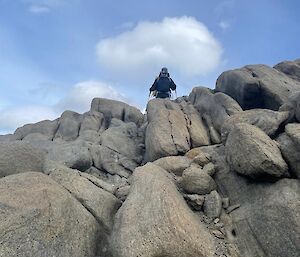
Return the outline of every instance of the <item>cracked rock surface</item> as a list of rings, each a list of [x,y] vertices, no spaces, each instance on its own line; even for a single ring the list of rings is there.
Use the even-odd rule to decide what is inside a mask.
[[[127,199],[116,215],[114,227],[111,242],[111,247],[115,257],[132,257],[141,256],[145,257],[160,256],[171,257],[210,256],[214,256],[215,247],[213,238],[206,230],[203,225],[189,209],[183,198],[176,189],[175,185],[164,170],[152,164],[148,164],[145,166],[137,169],[133,176],[133,184]]]
[[[95,218],[76,200],[67,191],[48,176],[41,173],[31,172],[8,176],[0,180],[0,194],[1,208],[0,217],[1,221],[0,228],[0,256],[14,256],[33,257],[52,256],[63,257],[67,256],[84,257],[95,256],[97,251],[100,228]]]

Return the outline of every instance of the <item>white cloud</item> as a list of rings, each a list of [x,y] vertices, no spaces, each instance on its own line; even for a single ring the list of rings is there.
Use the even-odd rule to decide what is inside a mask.
[[[64,110],[72,110],[81,113],[89,111],[92,99],[96,97],[106,98],[116,100],[127,102],[128,104],[132,104],[124,96],[111,86],[103,82],[90,80],[75,84],[66,92],[64,97],[54,104],[50,104],[47,106],[36,105],[20,106],[15,107],[7,106],[0,110],[0,133],[13,133],[14,130],[19,127],[29,123],[35,123],[42,120],[48,119],[52,120],[58,118]],[[63,95],[61,91],[59,95]],[[46,90],[49,94],[49,89]]]
[[[143,75],[156,72],[163,66],[168,66],[170,70],[179,72],[186,76],[202,75],[214,70],[221,62],[222,50],[221,44],[217,41],[213,35],[204,24],[191,17],[182,17],[178,18],[165,18],[160,22],[140,22],[131,30],[122,33],[114,37],[106,38],[100,41],[97,45],[97,54],[100,64],[104,67],[113,72],[117,72],[133,76]]]
[[[48,6],[40,5],[31,5],[28,10],[29,10],[29,12],[36,14],[46,13],[50,11],[50,8]]]
[[[50,107],[40,106],[18,106],[20,107],[8,108],[4,109],[0,111],[0,130],[3,131],[8,131],[13,132],[16,128],[25,125],[23,124],[34,123],[42,120],[49,119],[51,120],[57,118],[58,114]]]
[[[230,27],[230,23],[226,21],[220,21],[219,24],[220,28],[224,31],[225,31]]]
[[[115,100],[123,101],[127,101],[126,98],[115,89],[111,86],[103,82],[90,80],[76,84],[71,89],[64,98],[59,101],[55,108],[61,111],[63,111],[67,109],[79,112],[84,112],[89,111],[92,99],[96,97],[107,98]]]

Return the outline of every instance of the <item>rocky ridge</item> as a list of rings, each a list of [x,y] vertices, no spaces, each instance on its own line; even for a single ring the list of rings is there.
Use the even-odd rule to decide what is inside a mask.
[[[67,110],[55,121],[43,121],[18,128],[14,134],[0,136],[0,256],[11,257],[19,256],[30,257],[54,256],[103,257],[211,257],[215,256],[246,257],[298,257],[300,250],[300,169],[300,61],[282,62],[273,68],[263,65],[251,65],[235,70],[225,72],[218,78],[215,90],[202,87],[195,87],[190,94],[172,101],[159,99],[149,101],[145,116],[136,108],[124,103],[106,99],[96,98],[92,101],[90,110],[83,114]]]

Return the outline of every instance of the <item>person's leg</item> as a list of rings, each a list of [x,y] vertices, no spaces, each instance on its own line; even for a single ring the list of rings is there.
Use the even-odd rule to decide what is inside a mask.
[[[156,98],[160,98],[165,99],[166,98],[170,98],[170,97],[169,93],[165,93],[161,92],[157,94]]]

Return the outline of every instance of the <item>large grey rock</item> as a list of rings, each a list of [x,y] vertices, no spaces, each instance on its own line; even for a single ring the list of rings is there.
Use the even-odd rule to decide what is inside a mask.
[[[229,134],[226,143],[226,152],[227,160],[231,169],[239,173],[253,178],[256,177],[269,177],[267,176],[281,177],[287,175],[288,168],[275,141],[271,139],[261,130],[255,126],[244,123],[236,124]]]
[[[227,94],[236,100],[241,106],[244,109],[262,108],[276,110],[284,103],[293,92],[300,90],[300,83],[275,69],[269,67],[265,65],[249,65],[239,69],[227,71],[221,74],[216,83],[216,90]]]
[[[236,234],[239,236],[238,243],[241,253],[245,256],[291,256],[295,257],[299,256],[300,248],[300,240],[299,236],[300,232],[299,211],[300,207],[300,191],[299,182],[295,180],[283,179],[273,185],[265,187],[262,193],[260,194],[248,204],[243,205],[232,213],[236,229]],[[254,190],[253,194],[257,194]]]
[[[278,112],[266,109],[253,109],[237,113],[229,117],[224,123],[221,130],[222,141],[225,142],[228,135],[233,128],[235,124],[241,123],[245,123],[253,125],[259,128],[272,138],[279,129],[289,117],[289,112]]]
[[[281,134],[277,140],[283,156],[287,162],[291,170],[291,173],[295,175],[296,177],[300,178],[300,124],[293,123],[295,124],[288,124],[285,128],[285,133]]]
[[[0,180],[0,242],[0,257],[15,257],[19,256],[26,257],[43,257],[47,256],[66,257],[89,257],[97,255],[97,250],[99,243],[99,236],[102,232],[94,217],[77,201],[68,192],[49,177],[40,173],[30,172],[8,176]]]
[[[220,140],[215,138],[219,136],[215,134],[221,132],[221,128],[224,122],[227,118],[235,113],[242,111],[242,110],[238,103],[230,97],[222,93],[218,93],[214,94],[210,89],[203,87],[195,87],[192,91],[189,96],[189,100],[195,107],[201,115],[205,120],[208,127],[209,127],[211,140],[215,143]]]
[[[35,147],[46,151],[51,148],[54,143],[53,141],[48,139],[48,136],[45,135],[40,133],[31,133],[24,137],[22,141],[25,142],[26,142]]]
[[[299,218],[300,200],[300,190],[298,181],[291,179],[282,179],[275,183],[271,182],[258,182],[254,183],[243,176],[231,171],[226,162],[224,145],[219,146],[203,147],[202,150],[210,154],[217,168],[217,172],[214,177],[222,197],[229,197],[231,206],[239,205],[240,207],[229,213],[232,218],[233,226],[228,232],[236,243],[240,251],[240,256],[255,257],[259,256],[263,257],[274,256],[289,256],[298,257],[300,244],[299,240],[300,226]]]
[[[188,158],[184,156],[167,156],[169,157],[164,157],[157,160],[153,162],[156,165],[162,168],[167,171],[176,175],[181,176],[184,170],[188,168],[191,164],[192,162],[193,161]]]
[[[297,91],[290,95],[290,96],[286,102],[281,106],[279,110],[282,111],[288,111],[289,113],[289,121],[296,121],[300,122],[300,91]]]
[[[0,142],[9,142],[17,140],[17,137],[13,134],[7,134],[5,135],[0,135]]]
[[[59,143],[53,144],[48,150],[47,158],[49,159],[57,162],[71,168],[81,170],[79,171],[84,171],[91,167],[93,163],[92,157],[88,145],[81,141],[76,141],[78,142]]]
[[[134,122],[125,123],[119,120],[112,119],[110,127],[102,133],[101,138],[101,145],[106,147],[130,159],[135,161],[137,163],[141,163],[143,158],[144,142],[144,137],[139,135],[137,126]]]
[[[83,114],[82,122],[80,128],[79,135],[82,135],[84,132],[89,131],[94,131],[99,132],[102,128],[102,126],[104,122],[104,116],[102,113],[94,111],[90,111],[88,112]]]
[[[85,130],[81,132],[77,140],[79,140],[87,142],[93,144],[100,144],[101,140],[101,132],[99,132],[92,130]]]
[[[34,147],[27,143],[20,141],[16,141],[12,142],[5,142],[0,143],[0,177],[2,177],[10,175],[24,172],[33,171],[42,172],[43,168],[43,165],[45,157],[45,152],[41,151],[41,150]]]
[[[14,134],[16,138],[16,139],[21,140],[28,135],[34,133],[39,133],[47,137],[47,139],[52,140],[57,130],[58,126],[58,119],[57,119],[53,121],[47,120],[41,121],[37,123],[33,124],[28,124],[21,127],[15,130]]]
[[[291,78],[300,82],[300,62],[296,60],[297,61],[286,61],[279,63],[273,67],[279,71],[284,73]]]
[[[150,163],[139,168],[134,172],[133,181],[129,195],[117,214],[111,239],[111,246],[114,257],[134,257],[138,256],[149,257],[159,256],[170,257],[187,257],[196,256],[203,257],[214,256],[215,249],[214,240],[196,216],[195,217],[177,190],[173,182],[168,177],[167,173],[157,166]]]
[[[173,102],[168,99],[156,99],[149,101],[147,107],[147,116],[149,124],[148,124],[146,132],[145,143],[146,152],[145,153],[145,161],[153,161],[162,157],[173,155],[179,155],[186,152],[190,149],[190,136],[188,131],[185,117],[178,104]]]
[[[183,173],[182,178],[181,185],[186,192],[190,194],[197,194],[202,195],[207,194],[216,189],[216,185],[213,179],[199,167],[191,166],[190,168],[186,169]]]
[[[136,108],[125,103],[118,101],[108,99],[100,98],[95,98],[92,100],[91,107],[91,111],[94,111],[103,113],[105,119],[108,124],[112,118],[115,118],[121,120],[125,122],[133,122],[137,124],[139,126],[143,123],[144,117],[142,113]]]
[[[72,111],[65,111],[61,116],[59,119],[57,131],[55,135],[55,139],[61,139],[65,141],[70,141],[74,140],[79,136],[79,132],[83,116],[82,115]]]
[[[187,122],[187,127],[190,135],[191,147],[193,148],[210,144],[210,138],[208,129],[204,123],[200,114],[190,102],[182,100],[180,104],[182,110],[185,115]]]
[[[113,222],[113,218],[121,203],[114,195],[110,193],[98,186],[94,183],[85,177],[78,171],[62,167],[56,169],[50,173],[50,177],[65,188],[92,214],[105,231],[110,231],[112,227]]]
[[[81,176],[87,179],[94,184],[99,187],[108,192],[115,195],[117,188],[114,184],[112,184],[105,180],[99,178],[95,176],[85,172],[81,172],[80,175]]]
[[[120,153],[109,148],[101,145],[92,145],[91,149],[91,153],[94,166],[100,170],[104,170],[112,175],[116,174],[122,177],[128,178],[134,170],[138,165],[135,161],[132,160],[127,157],[120,154]]]

